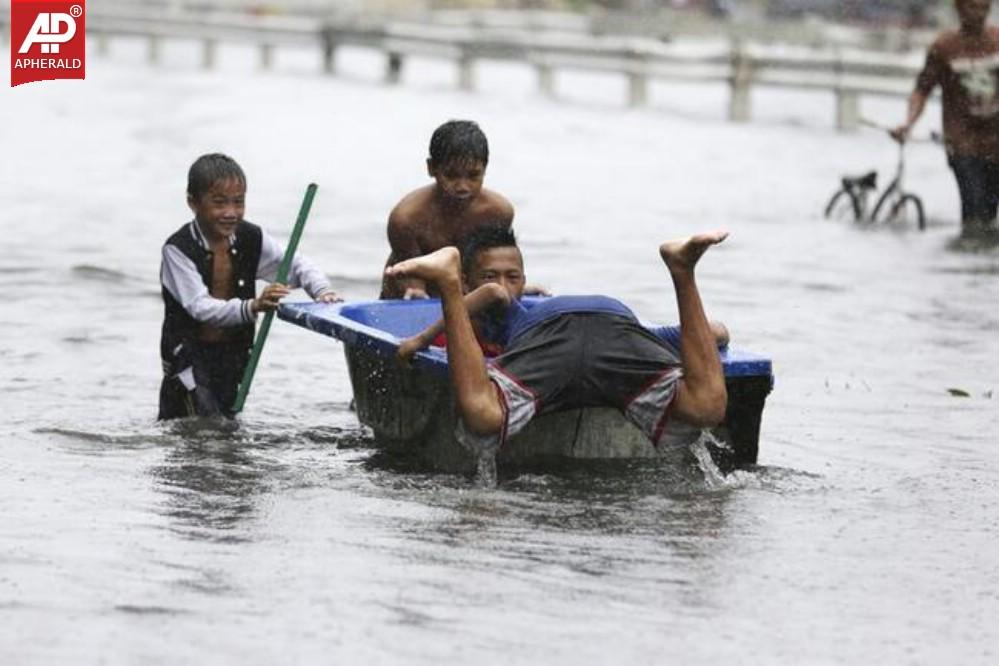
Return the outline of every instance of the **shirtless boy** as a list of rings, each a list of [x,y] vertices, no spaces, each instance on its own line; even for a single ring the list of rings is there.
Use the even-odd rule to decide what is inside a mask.
[[[662,244],[658,250],[672,278],[680,313],[679,350],[642,327],[628,307],[616,300],[599,296],[555,296],[526,309],[500,282],[487,283],[463,297],[459,250],[451,246],[386,268],[387,275],[418,277],[437,286],[442,298],[450,375],[461,420],[456,435],[465,445],[486,453],[493,452],[537,415],[582,407],[603,405],[616,407],[657,445],[662,441],[667,422],[674,417],[698,426],[712,426],[724,419],[727,397],[719,353],[717,332],[706,319],[694,278],[694,267],[709,246],[722,242],[728,233],[712,232]],[[507,318],[507,345],[504,353],[487,365],[477,340],[468,305],[479,290],[492,292],[497,300],[510,303]],[[427,338],[418,336],[408,343],[414,349]]]
[[[461,246],[466,236],[475,229],[485,225],[511,227],[515,209],[505,197],[482,186],[489,157],[488,141],[479,126],[472,121],[452,120],[438,127],[431,138],[427,163],[428,173],[436,182],[407,194],[391,211],[388,221],[388,238],[391,250],[386,266],[411,258],[427,254],[447,246]],[[434,288],[419,276],[393,276],[385,274],[380,298],[424,298],[434,293]]]
[[[195,217],[169,237],[162,249],[161,280],[165,310],[160,348],[164,374],[160,392],[159,419],[193,416],[233,416],[232,408],[254,339],[256,314],[276,309],[281,298],[289,293],[289,286],[302,286],[314,299],[330,303],[338,300],[324,274],[299,254],[293,259],[288,286],[271,283],[256,297],[255,280],[274,280],[285,249],[261,228],[244,220],[246,181],[242,168],[230,157],[218,153],[199,156],[188,172],[187,203]]]
[[[911,128],[923,112],[928,97],[937,85],[941,86],[944,140],[949,163],[958,184],[962,210],[962,235],[975,236],[995,229],[993,222],[996,218],[999,201],[999,27],[986,25],[991,0],[954,0],[960,21],[960,29],[942,32],[929,48],[924,67],[917,79],[915,88],[909,99],[906,121],[891,133],[898,141],[905,141]]]

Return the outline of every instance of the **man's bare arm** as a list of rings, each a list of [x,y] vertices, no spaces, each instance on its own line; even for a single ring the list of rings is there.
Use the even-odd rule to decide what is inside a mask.
[[[464,299],[466,307],[470,316],[474,317],[499,303],[509,305],[510,297],[507,291],[498,284],[489,283],[480,286],[474,290],[465,295]],[[415,353],[428,347],[439,334],[444,331],[444,320],[440,319],[419,333],[402,341],[397,352],[397,358],[403,365],[408,365]]]
[[[928,98],[927,94],[917,88],[911,94],[908,100],[908,104],[906,121],[901,125],[890,131],[891,136],[897,141],[901,143],[905,142],[912,128],[920,117],[925,107]]]

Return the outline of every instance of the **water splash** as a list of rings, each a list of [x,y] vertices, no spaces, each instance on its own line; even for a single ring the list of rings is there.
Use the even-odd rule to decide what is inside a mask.
[[[490,489],[496,488],[497,484],[497,467],[495,450],[482,450],[477,459],[475,479],[475,484],[477,487]]]
[[[701,431],[700,436],[690,445],[689,450],[693,454],[704,477],[705,484],[710,490],[726,486],[726,478],[715,463],[708,448],[708,444],[721,447],[725,446],[710,434],[706,429]]]

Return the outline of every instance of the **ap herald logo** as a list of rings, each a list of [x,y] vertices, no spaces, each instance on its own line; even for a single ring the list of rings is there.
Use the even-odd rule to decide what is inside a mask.
[[[12,0],[11,9],[11,86],[37,81],[61,79],[85,79],[85,10],[83,1]]]

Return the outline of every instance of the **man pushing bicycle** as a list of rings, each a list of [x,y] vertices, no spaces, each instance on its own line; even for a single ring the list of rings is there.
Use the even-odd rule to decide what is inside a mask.
[[[928,50],[924,67],[917,78],[915,88],[909,97],[906,121],[890,133],[899,142],[905,142],[911,129],[922,113],[929,95],[938,84],[941,88],[944,142],[950,166],[956,178],[960,194],[962,211],[962,237],[976,237],[997,232],[995,223],[999,201],[999,27],[985,25],[990,8],[991,0],[954,0],[960,23],[960,29],[941,32]]]

